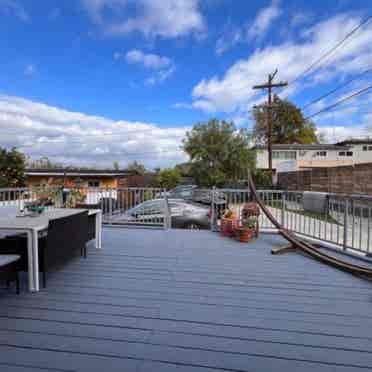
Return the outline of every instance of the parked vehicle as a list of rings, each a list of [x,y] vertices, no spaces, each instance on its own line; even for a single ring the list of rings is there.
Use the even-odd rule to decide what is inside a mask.
[[[206,206],[200,205],[181,199],[169,199],[168,203],[170,211],[171,223],[171,227],[175,228],[196,229],[210,229],[210,209]],[[150,225],[160,225],[164,224],[166,203],[164,199],[153,199],[142,203],[120,215],[113,216],[111,223],[145,224],[147,223]]]
[[[228,208],[228,204],[227,199],[223,192],[207,189],[201,189],[194,185],[181,185],[183,186],[178,186],[170,191],[169,190],[168,197],[180,199],[204,205],[211,206],[213,201],[218,218],[220,218],[224,211]]]
[[[180,198],[178,199],[192,200],[193,192],[197,187],[196,185],[180,185],[176,187],[168,192],[168,197],[176,199]]]
[[[192,200],[195,202],[207,205],[211,205],[213,200],[214,205],[225,205],[225,208],[227,208],[227,201],[226,197],[223,192],[218,191],[214,190],[202,189],[194,189],[193,191]]]

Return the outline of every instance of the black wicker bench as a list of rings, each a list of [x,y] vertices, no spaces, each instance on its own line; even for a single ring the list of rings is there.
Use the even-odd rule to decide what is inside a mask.
[[[11,282],[16,282],[16,291],[18,295],[20,292],[19,271],[19,264],[20,256],[18,255],[4,255],[0,254],[0,279],[5,280],[8,287]]]
[[[89,232],[89,228],[88,211],[79,213],[68,216],[49,220],[48,231],[39,238],[39,270],[42,274],[43,287],[46,288],[46,276],[48,271],[63,264],[73,257],[79,254],[86,257],[86,244],[88,240]],[[28,271],[27,238],[22,234],[2,239],[4,243],[0,253],[12,254],[16,254],[20,256],[19,265],[20,271]]]

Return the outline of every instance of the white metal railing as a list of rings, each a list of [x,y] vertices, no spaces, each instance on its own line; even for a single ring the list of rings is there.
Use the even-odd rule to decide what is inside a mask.
[[[260,196],[273,215],[285,228],[298,234],[330,243],[342,249],[353,249],[368,254],[372,254],[372,196],[356,196],[332,194],[321,195],[324,199],[324,208],[320,211],[309,210],[304,203],[304,192],[273,190],[258,190]],[[251,200],[250,190],[244,189],[239,190],[233,189],[216,189],[216,192],[223,193],[227,201],[227,205],[239,216],[245,203]],[[271,230],[276,229],[262,212],[259,218],[260,229]],[[218,219],[214,219],[213,229],[218,229]],[[213,217],[218,213],[214,212]]]
[[[94,208],[101,209],[103,213],[103,221],[105,224],[118,225],[129,225],[154,226],[167,227],[167,221],[165,217],[167,214],[166,202],[164,196],[165,190],[158,188],[97,188],[80,187],[68,191],[75,195],[75,206],[83,208]]]
[[[372,254],[372,196],[355,196],[331,194],[326,195],[323,211],[314,213],[305,206],[303,192],[275,190],[259,190],[260,196],[277,220],[287,229],[299,234],[331,243],[343,249],[351,249]],[[77,188],[66,190],[64,194],[61,188],[12,188],[0,189],[0,207],[12,206],[19,208],[21,200],[26,203],[42,199],[47,200],[51,199],[54,206],[61,206],[65,205],[86,208],[100,208],[103,212],[103,224],[135,226],[134,225],[170,228],[172,223],[172,218],[168,202],[168,194],[165,190],[158,188]],[[248,189],[214,189],[198,190],[194,201],[202,203],[211,207],[210,217],[212,230],[218,229],[220,219],[226,208],[230,208],[239,216],[245,203],[252,199]],[[275,228],[261,212],[259,219],[261,229],[270,230]]]

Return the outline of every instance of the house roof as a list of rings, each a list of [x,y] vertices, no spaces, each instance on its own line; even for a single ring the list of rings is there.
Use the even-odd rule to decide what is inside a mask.
[[[342,145],[340,146],[349,145],[368,144],[372,144],[372,138],[356,139],[356,138],[354,139],[349,139],[336,143],[336,145]]]
[[[26,169],[25,172],[26,176],[88,176],[92,177],[105,176],[109,176],[113,177],[124,176],[135,174],[135,172],[130,172],[126,170],[101,169],[70,169],[62,168],[48,169],[41,168],[37,169]]]
[[[272,147],[273,150],[349,150],[350,146],[335,144],[273,144]],[[268,147],[263,145],[259,145],[254,147],[256,148],[254,149],[265,149]]]

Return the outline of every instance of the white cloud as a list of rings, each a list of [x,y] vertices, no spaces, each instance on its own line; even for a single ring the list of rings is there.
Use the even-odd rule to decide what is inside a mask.
[[[353,126],[319,126],[316,132],[324,137],[325,143],[334,143],[351,138],[364,138],[371,134],[371,132],[367,130],[365,126],[359,125]]]
[[[30,64],[26,66],[24,70],[24,75],[28,77],[30,77],[34,76],[36,72],[36,67],[32,64]]]
[[[118,160],[124,167],[129,161],[138,160],[151,168],[159,166],[169,166],[188,159],[180,149],[182,139],[188,127],[180,127],[162,128],[155,124],[142,122],[116,121],[102,117],[92,116],[77,112],[73,112],[20,98],[0,95],[0,130],[2,134],[2,146],[10,147],[16,146],[30,156],[36,159],[42,156],[47,156],[54,161],[72,165],[112,166],[113,161]]]
[[[296,27],[304,24],[309,22],[313,17],[312,14],[301,12],[299,11],[295,13],[290,17],[290,26],[292,27]]]
[[[197,100],[193,102],[192,106],[197,109],[200,109],[208,113],[212,113],[216,112],[216,108],[214,104],[211,102],[207,100]]]
[[[0,0],[0,13],[4,14],[8,16],[12,15],[15,16],[21,20],[25,22],[26,22],[30,20],[30,16],[29,15],[24,8],[18,1],[14,0]]]
[[[145,81],[145,85],[154,85],[163,82],[172,76],[175,71],[175,65],[173,61],[168,57],[162,56],[155,54],[147,54],[138,49],[134,49],[129,51],[125,54],[117,52],[114,53],[114,60],[125,59],[127,63],[140,65],[147,69],[156,70],[152,76],[148,77]]]
[[[205,25],[204,20],[199,8],[199,0],[81,0],[85,8],[88,12],[94,22],[102,26],[106,33],[113,35],[125,35],[134,32],[139,32],[143,34],[147,37],[154,37],[173,38],[183,36],[192,33],[205,31]],[[134,13],[129,15],[128,9],[129,5],[133,5]]]
[[[221,36],[217,39],[216,46],[216,54],[221,55],[239,43],[246,43],[254,39],[262,39],[266,32],[267,32],[271,25],[282,13],[281,9],[279,7],[279,0],[272,0],[271,4],[267,7],[260,10],[252,23],[248,22],[241,26],[240,27],[232,25],[230,21],[223,27]]]
[[[277,45],[255,50],[248,58],[239,60],[230,67],[222,77],[216,76],[203,79],[194,87],[192,94],[194,102],[204,102],[199,107],[204,108],[208,111],[213,107],[216,111],[233,113],[246,112],[247,109],[257,97],[257,92],[252,90],[252,86],[262,82],[268,74],[278,68],[280,79],[290,81],[303,72],[306,67],[323,53],[331,48],[361,21],[360,17],[350,14],[341,14],[317,24],[303,32],[303,38],[299,42],[287,41]],[[358,73],[371,65],[372,45],[372,23],[362,29],[342,48],[330,58],[324,62],[322,69],[309,74],[306,78],[291,87],[293,94],[312,84],[321,78],[321,82],[327,82],[335,78],[339,79],[350,73]]]
[[[192,104],[184,102],[178,102],[174,104],[171,107],[175,109],[191,109],[193,108]]]
[[[175,67],[173,66],[171,66],[167,69],[157,71],[154,75],[153,75],[145,80],[145,84],[148,85],[155,85],[163,82],[172,76],[175,71]]]
[[[252,39],[257,38],[261,38],[267,31],[270,27],[273,21],[280,16],[282,12],[279,6],[279,0],[272,0],[271,4],[267,7],[260,10],[257,15],[254,21],[248,30],[248,36]]]
[[[216,43],[216,53],[217,55],[221,55],[230,49],[235,45],[240,42],[244,41],[245,37],[243,32],[240,28],[234,27],[230,25],[227,25],[224,30],[221,37],[219,37]]]
[[[168,67],[172,64],[172,60],[167,57],[162,56],[154,54],[146,54],[140,50],[134,49],[129,51],[125,54],[125,58],[128,63],[134,64],[138,64],[142,65],[146,68],[155,69],[159,69],[163,68]]]

